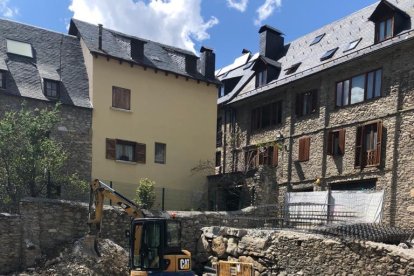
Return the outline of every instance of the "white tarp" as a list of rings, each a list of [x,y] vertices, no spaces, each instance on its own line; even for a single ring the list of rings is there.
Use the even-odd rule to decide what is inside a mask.
[[[323,191],[321,192],[307,192],[287,193],[285,201],[286,205],[287,218],[292,222],[319,224],[324,223],[377,223],[381,221],[384,191]]]

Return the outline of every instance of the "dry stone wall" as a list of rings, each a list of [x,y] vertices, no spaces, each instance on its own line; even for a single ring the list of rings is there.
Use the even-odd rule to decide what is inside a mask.
[[[203,229],[199,244],[198,261],[206,263],[221,260],[239,261],[253,264],[255,271],[255,275],[375,275],[414,275],[414,249],[403,249],[396,246],[370,242],[346,242],[327,239],[317,235],[288,231],[260,230],[250,230],[221,227],[208,227]]]

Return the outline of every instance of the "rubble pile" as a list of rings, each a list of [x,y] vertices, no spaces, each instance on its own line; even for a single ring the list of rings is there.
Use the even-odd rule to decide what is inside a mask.
[[[99,257],[92,255],[84,243],[84,238],[83,238],[70,245],[63,248],[57,257],[45,260],[44,259],[38,267],[29,269],[24,273],[20,274],[21,276],[29,274],[30,275],[113,275],[129,275],[128,264],[128,255],[127,251],[109,239],[99,239],[98,246],[101,257]]]

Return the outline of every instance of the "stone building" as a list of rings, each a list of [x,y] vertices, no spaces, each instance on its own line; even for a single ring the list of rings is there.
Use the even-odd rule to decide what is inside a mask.
[[[397,1],[381,1],[286,44],[281,31],[269,26],[262,26],[259,31],[260,52],[253,55],[247,50],[232,64],[215,72],[224,85],[219,91],[216,163],[216,175],[210,176],[210,208],[238,208],[251,204],[273,204],[281,201],[286,191],[343,190],[356,190],[367,189],[384,190],[384,222],[401,226],[414,226],[414,151],[414,42],[414,10],[412,0]]]
[[[88,79],[85,67],[80,44],[76,37],[47,30],[19,23],[0,19],[0,116],[9,111],[19,111],[23,103],[29,108],[34,109],[53,108],[57,102],[61,102],[60,113],[61,119],[51,136],[61,142],[68,153],[68,160],[66,170],[71,173],[77,173],[83,179],[89,182],[91,167],[91,121],[92,111],[89,96]]]
[[[73,18],[70,25],[69,33],[78,37],[81,45],[90,82],[90,96],[93,107],[92,130],[92,177],[111,183],[115,189],[131,199],[135,197],[135,193],[141,178],[148,178],[155,181],[157,197],[155,208],[183,209],[198,208],[202,202],[201,197],[206,198],[207,185],[206,172],[192,173],[192,168],[197,167],[201,160],[214,160],[215,145],[214,141],[217,109],[217,85],[221,83],[215,78],[215,55],[212,49],[201,47],[200,59],[194,53],[106,28],[101,25],[93,25]]]

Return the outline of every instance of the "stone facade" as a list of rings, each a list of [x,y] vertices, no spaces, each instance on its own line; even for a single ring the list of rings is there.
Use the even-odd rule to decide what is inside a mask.
[[[408,228],[414,226],[414,199],[409,192],[413,188],[414,162],[413,156],[414,130],[414,66],[408,60],[414,55],[413,44],[411,39],[408,43],[401,43],[361,57],[287,84],[267,91],[255,97],[251,97],[233,104],[220,105],[219,115],[222,119],[223,146],[216,149],[221,152],[222,172],[227,173],[245,171],[245,150],[252,146],[275,141],[279,136],[284,138],[279,141],[282,145],[278,155],[278,166],[274,168],[274,183],[278,185],[279,202],[283,202],[283,195],[287,191],[327,190],[334,184],[339,183],[347,184],[356,181],[369,180],[375,182],[375,189],[385,191],[383,222]],[[335,107],[335,98],[336,82],[382,68],[382,93],[381,97],[342,107]],[[362,169],[355,167],[355,146],[357,126],[382,120],[383,132],[381,161],[379,166],[366,167]],[[251,113],[254,108],[277,100],[283,100],[282,123],[273,127],[254,132],[251,131]],[[296,95],[316,88],[318,102],[316,112],[299,118],[295,114],[295,105]],[[343,156],[333,156],[327,155],[328,132],[345,128],[345,152]],[[298,162],[299,138],[310,137],[310,152],[309,161]],[[268,194],[268,190],[259,187],[254,189]],[[255,203],[260,204],[269,204],[268,199]],[[235,119],[229,119],[233,112]],[[214,187],[214,182],[210,187]]]
[[[250,230],[220,227],[208,227],[203,229],[199,244],[199,257],[204,256],[200,261],[209,262],[216,262],[220,260],[236,261],[253,264],[254,275],[378,275],[412,275],[414,271],[414,249],[403,249],[396,246],[370,242],[347,242],[328,239],[315,235],[289,231],[259,230]]]
[[[91,178],[91,137],[92,109],[66,105],[60,105],[60,121],[51,134],[51,137],[62,143],[64,148],[68,154],[68,159],[64,170],[70,174],[77,173],[81,179],[89,182]],[[0,94],[0,116],[9,111],[19,111],[24,103],[26,108],[33,109],[54,108],[54,103],[38,100],[7,95],[5,94]]]

